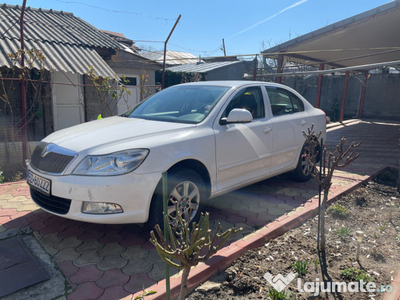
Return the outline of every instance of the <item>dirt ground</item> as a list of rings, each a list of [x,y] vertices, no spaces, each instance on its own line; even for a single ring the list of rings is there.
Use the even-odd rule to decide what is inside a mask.
[[[317,217],[309,220],[299,227],[286,233],[282,236],[270,241],[260,248],[249,251],[235,262],[221,274],[215,276],[192,292],[187,299],[193,300],[202,299],[358,299],[383,299],[384,293],[380,292],[368,292],[366,283],[363,287],[367,292],[345,292],[328,293],[324,292],[319,295],[315,292],[315,285],[324,281],[331,282],[345,282],[348,289],[355,287],[347,284],[361,279],[349,278],[355,272],[347,271],[348,278],[342,274],[345,269],[364,270],[364,281],[373,281],[377,289],[391,284],[400,269],[400,195],[396,188],[396,183],[398,171],[394,169],[387,169],[377,177],[335,202],[343,207],[335,206],[337,215],[330,208],[325,215],[326,225],[326,260],[317,254]],[[264,276],[268,271],[271,275],[270,281],[274,282],[278,273],[286,277],[292,272],[297,276],[283,291],[284,295],[272,297],[273,288]],[[304,276],[299,276],[292,264],[303,261],[309,262]],[[356,260],[357,246],[356,231],[364,231],[363,239],[360,245],[359,261]],[[325,275],[323,275],[321,266],[325,261],[327,266]],[[311,281],[314,286],[304,284]],[[390,286],[385,287],[390,290]],[[368,287],[373,288],[372,284]]]

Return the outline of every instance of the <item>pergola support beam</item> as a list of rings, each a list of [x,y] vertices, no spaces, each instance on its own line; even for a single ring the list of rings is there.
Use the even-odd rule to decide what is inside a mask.
[[[282,55],[278,55],[277,60],[277,74],[282,73],[283,71],[283,66],[284,56]],[[282,82],[282,76],[277,76],[275,82],[281,84]]]
[[[364,103],[366,92],[367,83],[369,74],[368,71],[365,71],[364,74],[364,80],[363,80],[361,96],[359,109],[358,112],[358,118],[361,119],[362,115],[362,114]]]
[[[344,111],[346,100],[347,91],[348,87],[349,75],[349,71],[346,71],[345,76],[345,80],[344,84],[342,100],[340,114],[339,122],[343,122],[344,118]]]
[[[318,76],[317,93],[316,98],[316,102],[315,107],[318,108],[320,107],[320,102],[321,98],[322,90],[323,74],[319,74]],[[324,70],[324,65],[322,62],[319,66],[319,70]]]

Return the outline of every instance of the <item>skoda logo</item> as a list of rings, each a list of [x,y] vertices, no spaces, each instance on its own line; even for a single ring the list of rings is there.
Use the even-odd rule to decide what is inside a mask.
[[[46,146],[41,153],[41,157],[43,158],[44,157],[49,153],[48,150],[48,146]]]

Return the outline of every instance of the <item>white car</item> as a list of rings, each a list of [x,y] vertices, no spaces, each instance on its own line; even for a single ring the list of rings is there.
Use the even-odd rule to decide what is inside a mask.
[[[53,214],[75,220],[104,224],[143,223],[148,221],[151,226],[162,223],[162,191],[161,178],[163,172],[168,172],[168,187],[169,199],[176,201],[186,220],[194,220],[199,214],[201,206],[208,199],[289,171],[297,180],[305,181],[310,178],[309,165],[303,156],[305,139],[302,133],[314,124],[314,132],[322,132],[321,138],[326,138],[326,121],[324,112],[311,106],[299,93],[283,85],[263,82],[240,81],[192,82],[174,86],[157,93],[120,116],[115,116],[82,124],[55,132],[41,141],[33,153],[28,169],[28,178],[32,199],[43,209]],[[168,210],[171,215],[175,215],[175,207],[170,200]]]

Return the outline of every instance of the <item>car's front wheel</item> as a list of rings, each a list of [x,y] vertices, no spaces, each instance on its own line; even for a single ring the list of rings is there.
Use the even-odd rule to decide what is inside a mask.
[[[173,222],[172,218],[176,218],[177,214],[175,203],[177,204],[178,210],[182,215],[183,219],[190,223],[191,222],[198,221],[202,210],[201,200],[204,200],[205,195],[204,188],[204,181],[198,173],[189,169],[178,169],[168,174],[168,215],[173,217],[169,219]],[[158,189],[153,197],[151,205],[148,224],[152,230],[156,224],[159,224],[162,229],[163,227],[163,200],[162,189]]]

